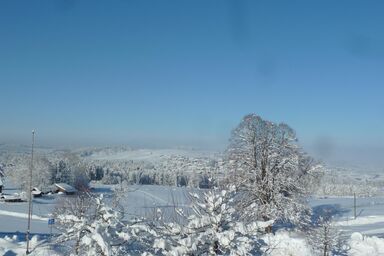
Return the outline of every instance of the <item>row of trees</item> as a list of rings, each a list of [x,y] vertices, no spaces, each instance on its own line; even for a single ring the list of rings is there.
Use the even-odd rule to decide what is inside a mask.
[[[37,155],[34,159],[33,168],[33,185],[42,189],[55,183],[67,183],[75,186],[79,188],[89,182],[89,172],[86,165],[84,163],[78,156],[72,153],[65,153],[61,154],[57,154],[48,156]],[[12,154],[5,157],[4,161],[5,165],[4,170],[6,177],[11,179],[15,185],[19,185],[24,191],[27,187],[29,178],[28,176],[31,163],[30,155],[26,154]]]
[[[216,160],[211,158],[205,157],[200,158],[175,155],[165,156],[160,160],[153,163],[145,161],[121,160],[114,161],[108,160],[93,160],[88,163],[91,167],[91,173],[93,177],[100,176],[95,174],[98,173],[103,175],[100,179],[103,184],[116,184],[124,181],[130,184],[148,184],[157,185],[180,186],[207,188],[213,186],[213,179],[218,177],[223,164]]]
[[[355,194],[361,197],[368,197],[380,195],[383,193],[382,189],[384,186],[384,180],[380,179],[377,179],[377,177],[362,179],[357,179],[348,175],[345,175],[345,170],[340,170],[338,169],[334,170],[330,169],[323,176],[320,183],[315,192],[315,195],[322,197],[327,196],[350,196]]]
[[[121,183],[134,184],[181,186],[208,188],[212,187],[217,176],[219,167],[217,161],[209,158],[197,158],[181,156],[169,156],[154,164],[144,161],[134,161],[130,160],[124,161],[107,161],[90,160],[86,158],[82,158],[76,153],[67,152],[61,153],[56,152],[43,156],[38,153],[34,160],[33,181],[33,185],[42,189],[54,183],[61,182],[76,186],[79,186],[93,180],[98,181],[104,184],[117,184]],[[11,154],[3,159],[4,167],[7,176],[17,185],[25,190],[28,180],[27,176],[30,166],[30,154]]]

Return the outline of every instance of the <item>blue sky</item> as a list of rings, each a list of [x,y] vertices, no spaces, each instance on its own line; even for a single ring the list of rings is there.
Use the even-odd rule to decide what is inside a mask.
[[[383,147],[384,137],[384,30],[383,1],[159,1],[77,1],[73,0],[47,1],[0,1],[0,142],[28,143],[31,129],[36,128],[40,144],[60,145],[81,144],[136,144],[159,146],[187,145],[224,148],[232,130],[245,114],[253,112],[275,122],[286,122],[295,129],[301,142],[308,147],[325,144],[366,147]]]

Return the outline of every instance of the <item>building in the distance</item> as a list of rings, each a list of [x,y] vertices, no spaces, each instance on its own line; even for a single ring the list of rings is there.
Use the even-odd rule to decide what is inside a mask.
[[[55,191],[53,191],[57,193],[60,192],[64,193],[68,195],[74,194],[78,191],[76,189],[68,184],[64,183],[56,183],[54,184],[55,188]]]

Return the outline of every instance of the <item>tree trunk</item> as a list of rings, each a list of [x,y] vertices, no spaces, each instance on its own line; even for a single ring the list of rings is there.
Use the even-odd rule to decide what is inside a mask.
[[[325,244],[324,248],[324,252],[323,256],[327,256],[329,254],[327,253],[328,247],[327,249],[327,244]]]
[[[266,227],[265,230],[266,233],[272,233],[272,225],[270,225]]]

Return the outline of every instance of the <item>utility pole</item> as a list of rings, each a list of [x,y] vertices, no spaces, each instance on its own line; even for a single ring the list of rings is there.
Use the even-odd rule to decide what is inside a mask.
[[[32,130],[32,142],[31,159],[30,170],[29,185],[29,189],[28,193],[29,197],[28,219],[28,225],[26,234],[26,238],[27,244],[26,252],[27,256],[30,252],[29,250],[30,234],[31,221],[32,213],[32,180],[33,162],[34,152],[35,134],[35,130]]]
[[[357,217],[356,212],[356,193],[354,193],[354,219],[358,218]]]

